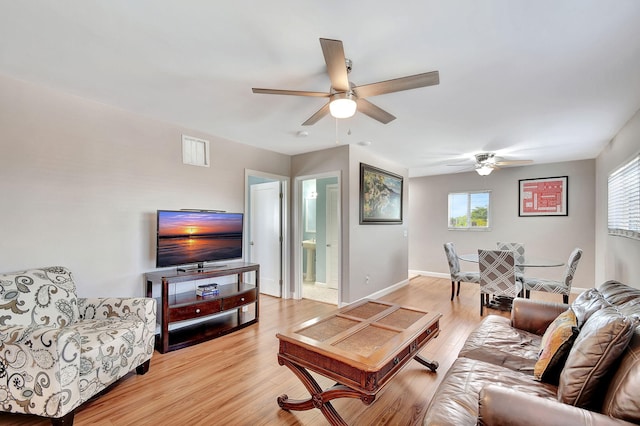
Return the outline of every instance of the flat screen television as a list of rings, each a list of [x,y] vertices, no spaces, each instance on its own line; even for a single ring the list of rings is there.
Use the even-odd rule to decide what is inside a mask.
[[[204,262],[211,262],[241,259],[243,255],[243,213],[235,213],[204,211],[181,211],[157,210],[157,231],[156,268],[197,264],[197,268],[204,268]]]

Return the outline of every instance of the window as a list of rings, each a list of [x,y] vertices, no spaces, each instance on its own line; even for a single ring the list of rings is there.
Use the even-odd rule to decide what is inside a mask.
[[[476,192],[453,193],[449,193],[448,222],[449,229],[489,229],[490,223],[489,219],[490,207],[490,191]]]
[[[640,153],[631,160],[610,174],[608,180],[608,230],[609,234],[637,239],[640,239]]]

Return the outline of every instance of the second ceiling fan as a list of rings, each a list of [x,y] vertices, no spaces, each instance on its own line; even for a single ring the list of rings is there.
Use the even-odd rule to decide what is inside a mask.
[[[356,110],[384,124],[393,121],[396,117],[365,99],[368,97],[412,89],[439,84],[439,72],[435,71],[358,86],[349,81],[348,74],[351,70],[351,61],[345,57],[343,43],[339,40],[319,38],[331,83],[330,92],[322,92],[253,88],[253,93],[318,97],[325,97],[330,99],[324,106],[305,121],[302,125],[313,125],[329,113],[336,118],[347,118],[353,116]]]
[[[500,157],[498,157],[493,153],[488,152],[486,153],[481,153],[475,154],[475,162],[474,168],[479,175],[484,176],[488,175],[494,170],[498,169],[503,166],[508,166],[529,164],[533,162],[532,160],[505,160]]]

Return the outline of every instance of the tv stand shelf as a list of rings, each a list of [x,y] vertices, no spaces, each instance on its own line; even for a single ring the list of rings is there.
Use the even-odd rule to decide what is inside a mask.
[[[167,270],[145,273],[147,297],[153,297],[153,284],[161,284],[161,296],[157,298],[159,310],[158,317],[161,329],[160,336],[156,341],[158,350],[163,353],[189,346],[224,335],[257,322],[259,317],[259,264],[238,262],[219,267],[214,267],[185,271]],[[219,295],[201,297],[196,295],[194,290],[169,294],[169,286],[180,282],[195,281],[231,275],[238,275],[235,283],[219,285]],[[171,323],[187,320],[193,320],[203,318],[199,322],[172,330],[168,329]],[[244,274],[255,271],[255,284],[245,282]],[[253,304],[253,308],[244,313],[242,307],[250,307]]]

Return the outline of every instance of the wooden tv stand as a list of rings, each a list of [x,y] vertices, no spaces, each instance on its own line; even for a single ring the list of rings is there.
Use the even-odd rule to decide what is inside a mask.
[[[259,314],[259,264],[235,262],[221,267],[212,266],[208,268],[185,271],[171,270],[158,271],[145,274],[147,297],[153,297],[153,284],[161,284],[161,296],[156,299],[158,303],[158,319],[161,329],[160,336],[156,340],[157,349],[163,353],[199,343],[221,336],[258,322]],[[237,274],[236,283],[219,284],[219,295],[201,297],[196,295],[195,290],[170,294],[169,285],[182,282],[200,280]],[[169,331],[169,323],[187,320],[194,320],[202,317],[202,321]],[[255,284],[244,282],[244,275],[249,272],[255,272]],[[243,313],[243,307],[249,307],[248,311]]]

